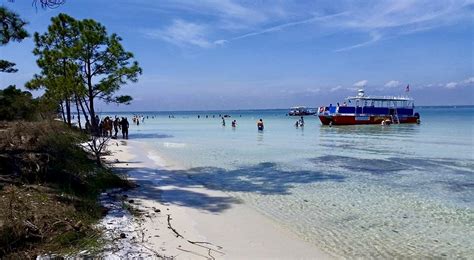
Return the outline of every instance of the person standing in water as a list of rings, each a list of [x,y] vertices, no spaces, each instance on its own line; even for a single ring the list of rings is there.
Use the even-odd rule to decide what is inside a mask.
[[[259,119],[259,121],[257,121],[257,127],[259,131],[263,131],[264,129],[264,124],[262,119]]]
[[[128,139],[128,133],[129,123],[126,117],[123,117],[121,121],[120,121],[122,132],[123,137],[124,139]]]
[[[236,120],[233,120],[232,123],[232,127],[235,128],[236,126]]]
[[[302,128],[304,125],[304,118],[305,117],[301,116],[299,123],[299,124]]]
[[[226,125],[224,117],[222,117],[222,126],[225,126]]]

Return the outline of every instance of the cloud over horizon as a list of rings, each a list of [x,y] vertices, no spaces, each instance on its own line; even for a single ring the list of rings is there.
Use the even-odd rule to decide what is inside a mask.
[[[367,86],[368,80],[362,80],[357,82],[356,82],[352,85],[355,87],[363,88]]]
[[[392,80],[384,84],[384,86],[390,88],[398,87],[402,84],[400,82],[395,80]]]

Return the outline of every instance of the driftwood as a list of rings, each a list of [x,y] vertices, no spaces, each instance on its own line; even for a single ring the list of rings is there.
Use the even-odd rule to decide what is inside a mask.
[[[210,247],[205,246],[202,244],[214,246],[218,248],[218,249],[222,249],[222,247],[221,246],[217,246],[209,242],[201,241],[192,241],[184,238],[176,229],[172,227],[171,222],[171,217],[169,213],[167,216],[168,228],[172,230],[175,234],[177,238],[181,237],[189,243],[206,249],[208,250],[208,254],[210,258],[210,259],[215,260],[215,258],[211,253],[212,251],[225,255],[225,253],[221,251],[214,249]],[[178,248],[180,250],[185,251],[187,250],[185,250]]]
[[[180,237],[184,239],[184,237],[175,230],[177,229],[174,229],[171,225],[171,221],[170,223],[171,217],[169,213],[167,216],[168,228],[172,230],[175,233],[176,237]]]

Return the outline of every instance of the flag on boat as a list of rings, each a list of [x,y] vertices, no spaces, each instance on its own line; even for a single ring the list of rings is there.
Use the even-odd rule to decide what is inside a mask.
[[[410,88],[408,84],[406,87],[406,88],[405,92],[409,92]]]

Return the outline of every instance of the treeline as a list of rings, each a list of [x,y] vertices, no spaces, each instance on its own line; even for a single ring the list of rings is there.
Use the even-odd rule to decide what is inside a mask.
[[[96,226],[97,221],[108,211],[96,202],[99,194],[108,188],[128,188],[132,185],[124,177],[116,174],[101,163],[102,149],[96,148],[96,139],[71,126],[72,113],[77,112],[80,129],[87,125],[94,134],[97,129],[94,106],[99,99],[106,102],[125,103],[131,102],[131,97],[114,95],[127,82],[135,82],[141,70],[132,53],[125,51],[118,36],[114,34],[108,34],[104,26],[92,19],[77,20],[65,14],[61,14],[53,19],[45,34],[34,33],[34,51],[40,71],[25,86],[30,90],[44,89],[44,95],[36,98],[29,92],[12,85],[0,90],[0,209],[0,259],[33,259],[39,255],[52,252],[62,254],[81,251],[87,249],[91,255],[101,250],[102,244],[101,232]],[[24,28],[27,23],[13,12],[2,6],[0,10],[0,47],[13,42],[19,42],[30,36]],[[18,70],[14,62],[0,59],[0,73],[14,73]],[[64,0],[39,0],[32,2],[42,7],[61,5]],[[48,119],[61,115],[65,123]],[[99,142],[100,148],[106,142]],[[84,144],[94,144],[90,148]]]
[[[35,47],[33,52],[37,59],[37,64],[41,71],[34,75],[33,79],[26,83],[25,87],[30,90],[43,89],[45,92],[42,98],[52,104],[56,104],[64,121],[71,127],[72,112],[76,112],[78,117],[78,124],[80,128],[87,127],[93,133],[97,132],[98,124],[96,117],[95,106],[98,99],[110,103],[129,104],[133,98],[127,95],[117,96],[116,92],[124,85],[130,82],[136,82],[142,71],[132,53],[125,50],[121,43],[122,39],[117,34],[109,34],[104,26],[95,20],[89,19],[77,20],[66,14],[60,14],[51,19],[51,24],[44,34],[34,33],[34,39]],[[0,39],[3,45],[11,41],[20,41],[29,36],[24,29],[26,22],[20,19],[18,15],[8,10],[4,7],[0,7],[1,29]],[[0,65],[0,72],[12,73],[17,71],[14,63],[1,60]]]

